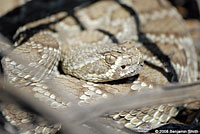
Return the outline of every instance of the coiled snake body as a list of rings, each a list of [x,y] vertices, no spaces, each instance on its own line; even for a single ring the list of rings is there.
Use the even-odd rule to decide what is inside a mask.
[[[182,19],[175,9],[166,1],[162,0],[122,0],[120,1],[102,1],[96,2],[86,7],[77,9],[73,16],[65,12],[59,12],[48,17],[27,24],[18,29],[16,33],[18,38],[15,44],[17,46],[10,55],[14,54],[23,54],[22,58],[29,61],[28,66],[22,65],[13,60],[9,55],[2,60],[2,62],[8,81],[21,88],[21,90],[28,90],[34,97],[48,105],[52,108],[59,109],[66,108],[70,103],[64,102],[57,96],[52,93],[53,89],[45,84],[43,80],[51,76],[57,83],[65,86],[66,92],[74,95],[78,101],[78,105],[84,105],[90,103],[94,103],[101,99],[124,94],[140,91],[143,87],[147,87],[151,88],[155,86],[164,85],[174,82],[188,82],[195,81],[197,77],[197,62],[195,51]],[[178,112],[177,108],[171,105],[161,105],[152,107],[113,113],[109,117],[128,128],[140,131],[147,131],[165,124],[172,117],[176,116]],[[58,125],[48,126],[48,122],[43,121],[35,122],[40,118],[22,110],[16,106],[11,105],[5,105],[2,112],[5,117],[11,124],[20,128],[20,132],[43,133],[47,132],[54,133],[61,128]],[[50,27],[57,32],[53,32],[47,28],[38,30],[40,32],[36,32],[32,29],[48,23],[52,23]],[[128,83],[110,84],[105,82],[120,79],[129,77]],[[59,73],[57,69],[60,62],[62,69],[66,76]],[[30,67],[39,71],[32,74]],[[28,31],[32,33],[30,37],[26,38],[29,34]],[[55,23],[51,22],[62,20]]]

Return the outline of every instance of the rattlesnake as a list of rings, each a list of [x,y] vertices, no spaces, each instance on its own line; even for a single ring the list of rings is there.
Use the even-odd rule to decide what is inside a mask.
[[[59,12],[45,18],[31,22],[19,28],[16,33],[15,50],[2,60],[3,68],[9,82],[24,90],[28,90],[33,96],[53,108],[60,109],[68,107],[71,102],[64,102],[60,98],[52,93],[53,89],[44,83],[43,79],[50,77],[66,88],[66,94],[73,94],[77,100],[79,105],[84,105],[90,103],[95,103],[104,98],[140,91],[143,87],[147,87],[151,88],[155,86],[168,84],[172,82],[183,82],[185,83],[195,81],[197,77],[197,60],[194,48],[181,17],[173,7],[166,0],[123,0],[119,1],[101,1],[95,2],[90,5],[76,9],[73,15],[67,12]],[[140,131],[147,131],[165,124],[170,118],[177,115],[178,109],[174,106],[169,104],[134,110],[127,110],[110,114],[109,117],[128,128]],[[10,104],[4,106],[2,112],[5,117],[11,124],[20,128],[20,132],[44,133],[49,132],[54,133],[61,128],[59,125],[50,125],[42,119],[29,113],[25,112],[16,106]],[[12,60],[11,54],[23,54],[22,59],[29,61],[28,66],[25,66]],[[131,77],[126,79],[124,83],[118,82],[118,84],[106,81],[116,80],[127,77]],[[61,64],[63,72],[70,75],[62,76],[58,70],[58,64]],[[47,24],[50,24],[48,28],[40,27]],[[31,67],[39,71],[37,72],[32,71]]]

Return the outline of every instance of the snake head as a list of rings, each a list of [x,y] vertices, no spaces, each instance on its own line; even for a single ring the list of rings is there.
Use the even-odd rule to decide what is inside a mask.
[[[104,61],[107,67],[106,71],[102,74],[101,75],[104,79],[101,80],[104,82],[106,81],[117,80],[133,76],[139,73],[140,72],[144,62],[143,61],[141,52],[135,47],[134,46],[132,42],[128,42],[120,44],[117,47],[109,51],[105,52],[102,54]]]
[[[84,80],[95,82],[105,82],[110,81],[117,80],[133,76],[139,73],[140,72],[143,65],[143,61],[141,52],[135,47],[134,46],[133,42],[124,42],[126,43],[118,44],[110,44],[99,47],[97,46],[92,46],[88,48],[79,49],[77,54],[76,54],[67,60],[65,60],[62,67],[64,72],[71,75]]]

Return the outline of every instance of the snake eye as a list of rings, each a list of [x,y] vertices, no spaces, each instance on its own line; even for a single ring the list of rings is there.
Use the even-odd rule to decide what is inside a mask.
[[[116,57],[110,54],[106,54],[108,55],[105,55],[105,61],[110,64],[114,64],[116,60]]]

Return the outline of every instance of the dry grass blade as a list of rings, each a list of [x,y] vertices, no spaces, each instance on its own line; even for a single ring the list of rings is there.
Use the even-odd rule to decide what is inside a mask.
[[[0,98],[2,100],[5,102],[11,102],[21,106],[27,106],[30,108],[34,109],[34,111],[40,114],[47,119],[48,119],[53,123],[58,123],[58,122],[62,124],[63,133],[77,134],[81,132],[81,133],[86,134],[91,133],[91,130],[88,129],[81,126],[79,126],[72,124],[68,118],[68,115],[71,115],[67,111],[64,113],[51,108],[46,105],[45,104],[38,101],[32,96],[27,92],[22,92],[18,89],[15,88],[9,84],[4,83],[2,79],[1,78],[0,85],[1,85],[0,90],[1,91]]]
[[[155,91],[151,91],[141,92],[133,95],[129,95],[113,98],[115,99],[109,100],[108,100],[97,105],[85,107],[81,107],[77,110],[72,108],[68,111],[62,111],[62,112],[58,114],[58,111],[56,111],[41,103],[35,100],[32,96],[27,93],[23,92],[23,93],[18,90],[13,90],[16,92],[13,92],[12,87],[8,87],[6,88],[6,92],[7,92],[13,96],[15,96],[19,99],[23,98],[23,100],[22,101],[27,103],[37,111],[47,118],[51,116],[51,121],[56,122],[61,122],[63,125],[64,132],[68,132],[71,130],[76,133],[81,132],[89,133],[86,129],[82,130],[80,127],[80,124],[84,123],[107,112],[111,112],[115,110],[131,108],[134,109],[149,106],[170,103],[180,104],[187,103],[195,101],[199,101],[200,95],[200,82],[195,82],[197,83],[187,84],[181,84],[169,86],[168,87],[156,88]],[[98,124],[94,123],[93,127],[97,128],[99,130],[103,128],[105,129],[105,128]],[[73,126],[70,125],[71,122],[73,122]],[[126,103],[128,102],[135,102],[133,103]],[[104,131],[101,131],[105,133],[107,130]],[[2,81],[0,85],[3,85]]]
[[[187,103],[196,101],[200,101],[200,83],[199,81],[194,83],[188,84],[181,84],[173,85],[165,87],[158,87],[153,90],[153,91],[147,88],[144,92],[142,92],[136,93],[132,95],[128,95],[112,98],[114,99],[107,100],[103,102],[96,105],[85,107],[80,111],[75,111],[77,112],[72,114],[75,116],[71,116],[73,122],[78,124],[84,122],[85,122],[95,117],[105,114],[103,113],[112,112],[116,110],[130,109],[136,109],[155,105],[166,104],[170,103],[179,105]],[[80,119],[77,123],[76,119]]]
[[[110,127],[109,126],[108,122],[106,123],[99,122],[95,120],[90,121],[86,123],[89,127],[83,127],[82,124],[72,124],[72,118],[70,118],[71,116],[75,118],[74,120],[79,121],[79,120],[78,116],[77,119],[73,113],[78,110],[79,111],[85,110],[84,109],[80,107],[79,109],[72,107],[71,110],[61,111],[57,111],[51,108],[44,104],[39,102],[27,92],[21,92],[21,90],[19,90],[13,87],[9,84],[8,84],[1,82],[0,83],[2,85],[4,85],[4,89],[2,86],[0,89],[1,93],[0,95],[0,99],[4,101],[4,103],[14,103],[22,107],[27,107],[31,108],[32,112],[37,113],[48,119],[53,123],[58,123],[58,122],[62,124],[62,130],[60,130],[64,133],[77,134],[81,133],[82,134],[90,134],[94,133],[103,134],[117,133],[116,134],[126,133],[122,131],[119,131],[119,127],[118,129]],[[131,133],[134,133],[132,130]]]

